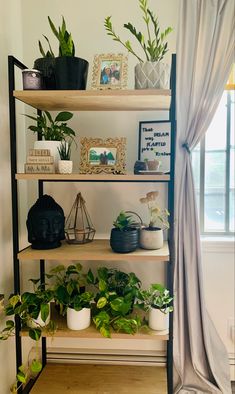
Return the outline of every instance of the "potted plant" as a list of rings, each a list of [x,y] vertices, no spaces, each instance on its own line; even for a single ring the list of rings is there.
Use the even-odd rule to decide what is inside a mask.
[[[152,160],[150,160],[146,158],[147,159],[144,159],[145,162],[148,170],[151,171],[158,171],[161,163],[160,162],[160,161],[156,159]]]
[[[133,308],[136,297],[141,285],[141,283],[134,273],[127,273],[114,269],[109,269],[105,267],[100,267],[97,271],[97,275],[96,279],[90,269],[87,275],[87,282],[95,286],[98,291],[95,297],[96,306],[93,310],[93,320],[97,328],[104,337],[111,337],[111,330],[124,332],[130,334],[136,333],[141,325],[141,321],[138,316],[132,317]]]
[[[35,141],[34,146],[35,149],[49,149],[51,152],[51,154],[54,158],[54,162],[57,171],[58,161],[60,157],[58,149],[61,145],[61,141],[65,141],[67,137],[68,138],[73,138],[75,136],[75,132],[67,125],[67,121],[73,117],[73,113],[65,111],[60,112],[56,115],[54,120],[48,111],[42,111],[41,115],[34,116],[28,115],[24,115],[36,122],[36,125],[31,125],[27,128],[37,134],[43,140]]]
[[[67,142],[65,141],[61,141],[61,143],[59,147],[58,148],[60,159],[58,162],[58,169],[59,173],[64,174],[68,174],[72,173],[73,165],[73,163],[71,159],[71,148],[72,140],[71,140]]]
[[[161,284],[152,284],[148,290],[140,290],[138,293],[137,307],[145,311],[149,311],[149,316],[148,323],[150,328],[154,330],[164,330],[168,329],[168,314],[173,311],[173,307],[171,304],[173,299],[170,295],[170,291]]]
[[[39,70],[42,74],[43,78],[43,88],[50,90],[56,89],[55,74],[55,56],[50,44],[49,40],[44,34],[44,37],[48,43],[49,49],[45,51],[40,40],[38,42],[39,48],[40,54],[41,52],[42,57],[35,60],[34,63],[34,69],[35,69]]]
[[[111,20],[111,16],[106,17],[105,20],[104,25],[108,35],[112,37],[114,41],[116,41],[123,45],[129,52],[137,58],[139,62],[135,68],[135,89],[158,88],[168,88],[169,84],[169,66],[161,62],[167,50],[168,52],[166,38],[173,28],[169,27],[161,33],[157,16],[148,8],[148,0],[139,0],[139,5],[143,15],[143,19],[146,25],[147,31],[147,39],[145,38],[143,33],[139,31],[129,22],[124,24],[124,27],[132,33],[139,43],[144,53],[145,61],[134,50],[129,40],[124,42],[115,32]]]
[[[119,253],[126,253],[133,252],[138,247],[139,243],[139,229],[134,225],[132,216],[127,214],[123,211],[121,211],[116,219],[113,223],[114,227],[111,231],[110,241],[110,245],[113,251]]]
[[[158,205],[156,201],[159,193],[156,190],[151,192],[147,193],[145,197],[140,199],[140,202],[147,205],[148,210],[150,219],[148,226],[141,228],[140,233],[140,247],[144,249],[159,249],[163,247],[163,229],[169,229],[169,224],[168,219],[169,213],[167,209],[161,209]]]
[[[65,89],[69,90],[72,89],[85,90],[86,86],[88,70],[89,63],[84,59],[75,57],[75,48],[71,33],[68,33],[64,17],[62,17],[62,25],[57,29],[52,21],[48,15],[48,20],[53,33],[59,42],[59,56],[55,58],[55,69],[56,89]]]
[[[76,268],[75,271],[75,277],[73,273],[73,269],[70,269],[70,273],[65,275],[63,279],[63,283],[57,286],[55,290],[54,290],[56,302],[60,304],[63,311],[63,314],[67,313],[67,325],[69,329],[74,330],[81,330],[89,327],[91,320],[91,311],[90,304],[93,299],[93,293],[86,291],[81,291],[80,285],[77,279]]]

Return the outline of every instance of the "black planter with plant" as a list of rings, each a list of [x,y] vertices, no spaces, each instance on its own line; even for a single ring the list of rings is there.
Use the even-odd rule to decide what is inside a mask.
[[[117,218],[113,223],[114,227],[111,231],[110,241],[110,245],[113,251],[117,253],[129,253],[135,251],[139,245],[139,230],[133,223],[133,219],[131,215],[127,215],[125,212],[121,211]]]
[[[59,56],[55,58],[55,71],[56,89],[61,90],[85,90],[86,88],[87,79],[89,63],[84,59],[75,57],[75,48],[71,33],[66,30],[66,24],[63,16],[62,21],[62,26],[57,30],[50,17],[48,17],[49,23],[52,30],[59,42]]]

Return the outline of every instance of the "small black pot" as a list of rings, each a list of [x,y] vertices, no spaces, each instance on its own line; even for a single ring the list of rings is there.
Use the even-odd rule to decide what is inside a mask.
[[[89,63],[84,59],[76,57],[68,57],[59,57],[55,58],[55,71],[56,85],[56,89],[61,90],[85,90],[86,88],[87,79]]]
[[[49,90],[54,90],[56,89],[55,72],[55,58],[50,57],[46,57],[44,58],[40,58],[35,60],[34,64],[34,68],[42,72],[43,80],[43,88]]]
[[[114,252],[119,253],[126,253],[133,252],[138,247],[139,243],[139,230],[135,228],[131,228],[125,231],[121,231],[117,228],[113,228],[111,231],[110,244],[111,247]]]

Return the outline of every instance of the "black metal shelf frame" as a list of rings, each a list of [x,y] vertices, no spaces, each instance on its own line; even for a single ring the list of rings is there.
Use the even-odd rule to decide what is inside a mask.
[[[17,181],[14,176],[17,172],[17,152],[16,111],[15,98],[13,94],[15,87],[15,66],[22,70],[28,68],[13,56],[8,56],[8,63],[9,89],[9,105],[10,127],[11,186],[12,204],[12,223],[13,245],[14,294],[20,294],[20,276],[19,261],[17,257],[19,250],[19,233],[18,210],[18,194]],[[170,181],[162,180],[163,181],[135,180],[126,181],[120,180],[78,180],[38,180],[38,196],[43,196],[43,186],[44,182],[129,182],[153,182],[168,183],[168,206],[170,214],[170,227],[169,234],[170,260],[167,266],[167,285],[170,290],[171,295],[173,295],[173,278],[174,256],[174,188],[175,166],[175,147],[176,125],[176,55],[173,53],[172,58],[170,88],[171,88],[171,102],[169,114],[169,120],[171,124],[171,145],[170,168]],[[168,394],[173,394],[173,312],[169,317],[169,339],[167,342],[167,378]],[[21,326],[19,317],[15,317],[16,328],[15,333],[16,357],[16,371],[22,363],[22,346],[20,334]],[[46,338],[42,337],[42,360],[43,368],[46,364]],[[40,275],[41,283],[45,283],[45,260],[40,260]],[[29,393],[34,383],[30,380],[23,391],[19,388],[19,394],[23,393],[25,394]],[[41,114],[40,109],[37,114]]]

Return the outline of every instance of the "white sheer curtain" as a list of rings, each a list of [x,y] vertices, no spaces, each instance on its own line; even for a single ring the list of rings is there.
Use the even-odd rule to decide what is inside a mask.
[[[200,238],[197,217],[193,177],[190,152],[203,137],[213,117],[221,97],[233,61],[235,29],[234,0],[180,0],[179,31],[177,49],[177,126],[176,149],[175,202],[175,236],[176,258],[174,276],[175,309],[174,314],[174,393],[220,393],[227,394],[231,393],[227,353],[206,311],[203,290],[201,264]]]

